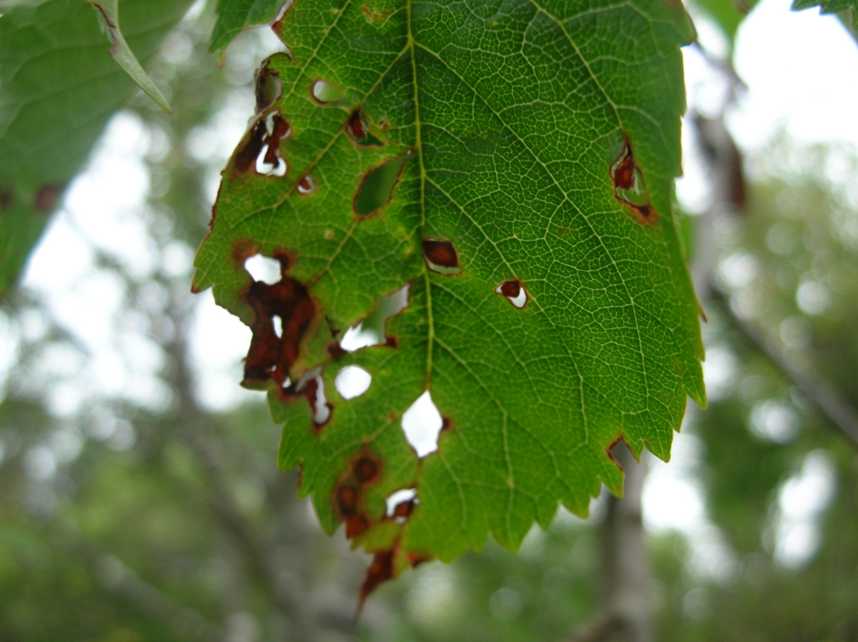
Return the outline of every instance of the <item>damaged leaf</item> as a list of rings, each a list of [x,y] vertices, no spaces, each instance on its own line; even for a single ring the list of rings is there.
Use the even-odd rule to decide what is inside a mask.
[[[374,556],[360,593],[362,600],[383,581],[430,559],[448,560],[483,545],[488,536],[515,548],[534,523],[549,525],[560,503],[582,515],[603,484],[619,494],[623,476],[608,452],[619,437],[638,455],[645,447],[666,460],[689,397],[704,403],[697,306],[683,260],[671,207],[674,177],[680,172],[679,125],[684,106],[680,48],[693,34],[681,4],[632,0],[597,11],[565,1],[479,3],[385,0],[357,3],[321,0],[293,3],[278,26],[289,51],[266,59],[256,78],[277,79],[278,97],[257,101],[258,111],[224,171],[211,229],[196,258],[195,291],[212,286],[217,302],[240,317],[254,332],[245,367],[246,384],[267,388],[274,419],[283,425],[280,464],[302,469],[301,491],[310,496],[327,532],[343,525],[346,536]],[[251,171],[279,117],[289,124],[289,135],[277,138],[276,153],[287,169],[280,177]],[[416,446],[404,429],[419,398],[433,407],[433,444]],[[281,282],[265,285],[251,278],[243,263],[256,254],[281,260]],[[372,379],[362,395],[340,393],[336,377],[356,365]],[[335,100],[319,100],[313,91],[320,79],[340,92]],[[369,327],[380,335],[355,341]]]

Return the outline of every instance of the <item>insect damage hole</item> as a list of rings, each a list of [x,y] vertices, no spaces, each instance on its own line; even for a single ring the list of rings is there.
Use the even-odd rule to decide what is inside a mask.
[[[309,175],[305,175],[298,181],[297,186],[297,190],[300,195],[308,195],[312,193],[315,188],[315,184],[313,178]]]
[[[385,324],[388,319],[402,312],[408,303],[409,286],[407,285],[390,295],[383,298],[374,312],[362,322],[349,328],[345,333],[340,342],[340,347],[348,353],[365,347],[381,344],[384,340]]]
[[[368,389],[372,381],[372,377],[369,372],[358,366],[350,365],[342,368],[336,376],[335,381],[335,386],[339,394],[346,400],[358,397],[364,394]]]
[[[353,200],[354,211],[361,216],[368,216],[379,210],[391,200],[403,168],[405,159],[401,158],[396,158],[369,170],[364,176],[359,184]]]
[[[403,523],[409,517],[415,506],[418,502],[416,489],[412,488],[396,490],[386,498],[386,515],[392,518],[399,523]]]
[[[256,159],[255,169],[258,174],[266,176],[272,176],[281,177],[286,175],[288,167],[285,160],[273,154],[269,154],[269,145],[265,144],[261,149]]]
[[[315,80],[311,87],[311,95],[320,104],[327,104],[339,101],[345,96],[345,92],[340,88],[327,81],[322,79]]]
[[[443,421],[439,411],[434,403],[428,389],[406,410],[402,417],[402,427],[408,442],[414,449],[419,457],[423,457],[438,449],[438,438],[443,426]]]
[[[361,146],[382,146],[384,143],[370,132],[364,117],[364,115],[360,108],[356,108],[351,113],[346,123],[346,130],[355,143]]]
[[[452,242],[445,240],[424,239],[422,242],[424,257],[428,267],[432,270],[444,274],[456,274],[459,270],[459,261],[457,252]]]
[[[296,391],[306,395],[312,408],[313,414],[313,421],[316,426],[322,426],[327,423],[330,418],[332,406],[326,400],[324,381],[321,375],[321,371],[317,368],[310,371],[303,376],[296,387]]]
[[[282,266],[279,260],[259,254],[257,254],[247,259],[244,263],[244,267],[254,280],[265,283],[269,285],[274,285],[281,279],[282,273]]]
[[[519,280],[509,280],[502,283],[496,288],[495,292],[505,297],[515,307],[519,309],[524,308],[528,300],[527,291]]]

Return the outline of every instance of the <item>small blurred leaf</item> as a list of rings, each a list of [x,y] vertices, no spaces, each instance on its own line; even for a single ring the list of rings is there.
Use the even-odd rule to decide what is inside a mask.
[[[858,28],[858,0],[793,0],[792,7],[793,10],[801,10],[815,7],[819,7],[821,14],[841,14],[847,24],[851,24],[854,28]]]
[[[735,44],[736,34],[741,23],[747,15],[757,5],[757,0],[694,0],[694,4],[712,18],[728,40],[729,47],[731,52]]]
[[[245,28],[274,21],[281,10],[287,4],[286,0],[219,0],[217,8],[217,20],[214,27],[210,46],[212,51],[217,52],[226,48],[233,39]]]
[[[109,118],[134,92],[134,84],[125,72],[107,55],[96,15],[79,0],[36,0],[25,4],[4,5],[0,25],[0,202],[0,297],[14,284],[33,246],[39,238],[68,183],[80,169]],[[122,7],[127,25],[126,34],[128,41],[144,61],[152,57],[165,34],[176,25],[192,0],[124,0]]]
[[[110,52],[116,61],[128,74],[137,85],[160,106],[166,111],[171,111],[167,100],[140,64],[124,37],[119,23],[118,0],[88,0],[99,16],[102,27],[110,42]]]

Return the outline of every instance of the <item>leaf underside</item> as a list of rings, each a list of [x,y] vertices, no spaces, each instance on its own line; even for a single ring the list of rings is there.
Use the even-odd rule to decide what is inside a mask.
[[[283,467],[302,467],[302,491],[311,496],[324,529],[332,531],[343,521],[353,542],[376,554],[362,592],[431,556],[447,560],[483,545],[489,533],[505,546],[516,547],[535,522],[547,526],[560,503],[583,515],[602,484],[619,493],[623,477],[607,451],[620,437],[638,454],[644,446],[666,460],[688,396],[704,403],[697,305],[684,264],[671,211],[673,180],[680,170],[679,125],[684,102],[680,48],[693,31],[679,3],[636,0],[614,5],[579,1],[511,0],[488,3],[381,0],[365,2],[295,1],[278,26],[289,51],[267,58],[257,77],[258,115],[225,169],[210,231],[196,258],[195,290],[213,286],[216,300],[250,325],[255,333],[245,366],[245,384],[267,387],[275,420],[284,424],[280,460]],[[401,429],[402,414],[427,389],[445,421],[436,451],[420,459]],[[384,305],[384,297],[408,285],[408,305],[386,322],[382,344],[346,353],[336,344],[342,333]],[[373,376],[367,393],[346,401],[333,383],[343,365],[357,364]],[[273,286],[252,281],[243,262],[256,253],[280,259],[283,279]],[[391,176],[372,210],[362,190],[380,166]],[[416,499],[387,516],[384,500],[398,489],[416,489]],[[317,415],[322,390],[330,411]],[[516,293],[526,299],[523,308],[510,303]],[[281,316],[282,337],[275,332],[273,317]]]

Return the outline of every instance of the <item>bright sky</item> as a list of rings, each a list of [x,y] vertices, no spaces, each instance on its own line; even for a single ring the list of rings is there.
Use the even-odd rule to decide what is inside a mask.
[[[153,254],[140,218],[150,181],[140,161],[142,154],[163,149],[164,141],[148,131],[135,116],[122,112],[113,119],[89,167],[71,186],[62,209],[31,261],[22,285],[38,294],[50,312],[76,334],[93,357],[73,386],[50,386],[49,403],[56,411],[71,414],[95,390],[129,396],[143,403],[161,403],[168,394],[152,375],[160,360],[157,346],[147,341],[133,323],[115,324],[122,303],[118,279],[102,271],[95,272],[85,237],[125,263],[134,273],[143,276],[153,271]],[[847,142],[858,148],[858,48],[834,18],[818,16],[815,11],[789,12],[789,0],[764,0],[743,25],[738,41],[736,68],[751,89],[728,120],[738,142],[752,150],[784,132],[799,142]],[[706,519],[702,499],[694,480],[696,449],[694,435],[679,434],[672,464],[653,463],[644,498],[646,525],[651,529],[677,528],[697,537],[697,565],[705,572],[719,574],[728,564],[714,528]],[[258,395],[239,388],[240,362],[249,340],[248,328],[214,304],[209,291],[201,296],[195,313],[193,350],[201,378],[200,397],[212,408],[227,408],[245,396]],[[817,454],[781,492],[778,550],[785,561],[800,561],[812,552],[815,540],[813,518],[819,510],[819,493],[808,492],[831,481],[824,455]],[[219,168],[241,134],[252,108],[250,91],[245,91],[229,101],[227,109],[193,135],[190,153],[212,162],[210,185],[213,196]],[[706,112],[719,98],[720,80],[695,51],[685,52],[689,103]],[[731,375],[731,355],[714,345],[706,364],[706,380],[714,393]],[[694,164],[686,161],[687,177],[680,182],[679,195],[690,205],[700,202],[705,181]],[[253,65],[277,43],[264,34],[258,34],[256,46],[240,60],[227,62],[249,78]],[[188,250],[178,245],[167,250],[167,267],[178,274],[186,269],[192,257]],[[0,344],[0,391],[9,373],[15,351],[15,341]],[[17,331],[0,315],[0,334],[38,333],[39,318],[29,318]],[[723,42],[711,27],[698,23],[702,42],[713,51],[723,51]],[[57,374],[78,366],[61,355],[49,365]],[[436,423],[430,409],[422,410],[427,425]],[[366,385],[359,374],[351,373],[356,385]]]

